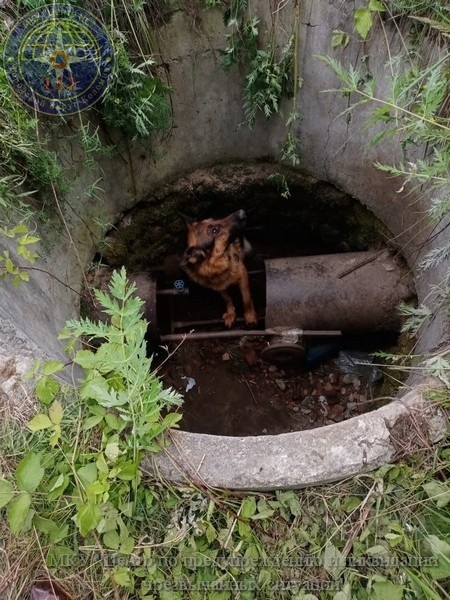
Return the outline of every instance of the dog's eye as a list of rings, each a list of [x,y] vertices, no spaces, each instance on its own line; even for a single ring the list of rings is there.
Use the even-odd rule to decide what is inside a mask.
[[[220,228],[217,226],[213,226],[211,230],[212,235],[217,235],[219,231]]]

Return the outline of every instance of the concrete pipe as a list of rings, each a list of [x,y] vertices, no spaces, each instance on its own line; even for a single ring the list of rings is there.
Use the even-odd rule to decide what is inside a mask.
[[[414,293],[412,279],[408,271],[387,250],[265,260],[266,276],[266,307],[265,324],[266,328],[285,327],[295,327],[307,329],[339,329],[344,333],[380,330],[397,330],[400,326],[400,318],[397,308],[398,304],[413,297]]]

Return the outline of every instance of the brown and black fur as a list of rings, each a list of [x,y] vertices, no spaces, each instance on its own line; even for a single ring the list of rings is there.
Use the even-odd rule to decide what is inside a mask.
[[[231,285],[238,285],[242,296],[244,311],[244,320],[247,325],[254,325],[258,322],[250,291],[248,273],[244,263],[245,252],[249,246],[243,235],[246,223],[246,215],[242,209],[220,220],[210,219],[199,221],[184,217],[188,228],[187,241],[187,247],[182,260],[181,266],[194,281],[204,286],[220,292],[226,303],[226,311],[223,316],[224,322],[227,327],[231,327],[235,320],[236,313],[233,301],[228,289]]]

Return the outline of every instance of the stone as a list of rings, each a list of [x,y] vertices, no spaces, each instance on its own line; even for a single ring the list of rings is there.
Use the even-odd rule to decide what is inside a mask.
[[[278,387],[281,391],[285,391],[286,389],[286,384],[283,380],[279,379],[276,379],[275,382]]]
[[[254,348],[251,348],[245,355],[245,360],[249,366],[253,366],[257,361],[258,360],[258,356]]]
[[[328,411],[328,415],[327,415],[329,419],[334,421],[338,421],[342,420],[345,408],[340,404],[335,404],[330,407]]]

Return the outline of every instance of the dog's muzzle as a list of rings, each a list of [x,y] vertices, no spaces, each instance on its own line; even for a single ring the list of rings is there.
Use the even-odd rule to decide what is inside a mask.
[[[207,257],[205,251],[198,247],[190,246],[185,250],[181,264],[182,268],[183,267],[196,264],[202,261]]]

